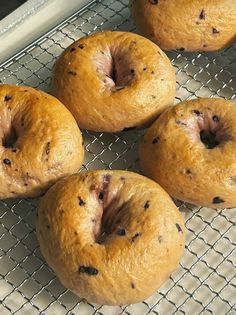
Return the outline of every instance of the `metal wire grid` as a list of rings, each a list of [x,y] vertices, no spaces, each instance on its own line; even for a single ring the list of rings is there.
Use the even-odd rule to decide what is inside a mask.
[[[177,204],[185,217],[187,231],[186,250],[180,266],[156,294],[142,303],[120,307],[112,307],[93,305],[81,300],[61,285],[40,254],[35,234],[35,215],[38,201],[32,199],[0,201],[0,216],[1,220],[0,231],[0,314],[32,315],[37,314],[58,315],[71,314],[90,315],[94,314],[105,315],[125,314],[130,315],[163,314],[236,314],[236,290],[235,253],[236,241],[235,224],[236,216],[235,209],[216,210],[193,206],[179,202]],[[4,83],[26,84],[48,91],[50,80],[51,70],[57,56],[72,42],[83,35],[99,30],[114,29],[135,31],[128,9],[128,0],[100,0],[93,1],[40,39],[0,66],[0,79]],[[217,96],[234,100],[236,83],[235,72],[236,46],[219,53],[212,54],[182,54],[174,52],[168,54],[176,69],[177,77],[177,102],[184,99],[207,96]],[[116,134],[93,133],[84,131],[86,154],[84,169],[102,168],[138,170],[137,157],[137,148],[142,132],[131,131]]]

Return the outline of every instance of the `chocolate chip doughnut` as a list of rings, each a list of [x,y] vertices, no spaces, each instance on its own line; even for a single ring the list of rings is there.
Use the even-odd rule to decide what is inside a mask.
[[[121,305],[140,301],[148,297],[158,289],[176,268],[183,253],[185,236],[184,224],[182,216],[166,192],[157,184],[149,179],[134,173],[123,171],[103,171],[85,172],[73,175],[56,183],[46,194],[41,201],[38,213],[37,225],[37,235],[41,250],[47,262],[65,286],[90,302],[112,305]]]
[[[0,149],[0,199],[15,197],[34,197],[39,195],[43,192],[58,179],[66,175],[72,174],[79,170],[82,163],[83,157],[82,137],[79,129],[74,119],[71,114],[57,99],[42,92],[29,87],[8,85],[0,85],[0,135],[2,143]]]
[[[164,50],[197,51],[216,51],[232,44],[236,41],[236,5],[235,0],[201,0],[199,1],[189,0],[131,0],[131,9],[136,22],[143,34],[156,43]]]
[[[166,107],[173,104],[175,93],[175,74],[170,62],[166,55],[152,42],[136,34],[121,32],[104,32],[82,38],[68,47],[58,60],[55,66],[52,82],[53,94],[65,104],[72,113],[81,128],[95,131],[116,132],[132,128],[140,128],[151,123]]]
[[[163,113],[159,118],[147,132],[140,146],[140,163],[145,174],[159,183],[171,196],[194,204],[217,208],[236,207],[236,201],[236,107],[234,102],[228,101],[221,99],[197,99],[183,102]]]

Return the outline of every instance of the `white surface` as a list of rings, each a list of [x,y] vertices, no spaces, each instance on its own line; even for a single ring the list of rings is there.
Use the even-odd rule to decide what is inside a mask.
[[[16,27],[18,24],[23,22],[25,18],[29,16],[30,15],[35,14],[40,7],[48,1],[53,1],[51,0],[28,0],[27,2],[23,4],[2,20],[0,22],[0,36],[1,36],[10,30],[14,27]]]
[[[48,4],[44,5],[38,12],[26,18],[23,23],[18,26],[5,34],[0,40],[1,47],[0,54],[0,63],[1,63],[10,57],[35,39],[49,30],[58,23],[81,7],[84,4],[90,1],[82,0],[49,0]]]

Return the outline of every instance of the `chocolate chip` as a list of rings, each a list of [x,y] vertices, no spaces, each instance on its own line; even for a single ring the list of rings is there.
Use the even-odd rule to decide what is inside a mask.
[[[3,161],[3,163],[9,166],[11,166],[11,161],[7,158],[6,157]]]
[[[158,236],[158,239],[159,243],[162,243],[163,239],[163,236],[159,235],[161,236]]]
[[[205,19],[206,15],[204,10],[202,10],[199,16],[200,19]]]
[[[46,155],[49,155],[50,151],[50,142],[47,142],[45,151]]]
[[[74,76],[76,76],[78,74],[74,71],[68,71],[68,74]]]
[[[78,234],[75,230],[74,234],[77,236]]]
[[[215,114],[212,118],[214,122],[219,122],[220,120],[220,118],[216,115]]]
[[[219,34],[221,32],[215,28],[212,28],[212,33],[215,34]]]
[[[132,240],[133,243],[137,238],[141,236],[141,234],[143,233],[139,232],[137,233],[133,236],[131,240]]]
[[[79,273],[84,273],[90,276],[94,276],[98,274],[98,270],[96,268],[92,267],[88,266],[90,267],[84,266],[80,266],[79,269]]]
[[[127,127],[122,130],[124,131],[128,131],[136,129],[136,127]]]
[[[117,230],[116,234],[120,236],[125,236],[126,234],[126,233],[125,229],[121,228]]]
[[[25,89],[24,92],[28,92],[29,91]]]
[[[70,50],[70,52],[72,52],[76,51],[76,48],[72,47]]]
[[[18,152],[17,151],[17,149],[12,149],[11,151],[14,153]]]
[[[24,124],[24,117],[21,117],[21,125],[23,128]]]
[[[207,44],[203,44],[203,47],[206,48],[207,46]]]
[[[185,173],[189,175],[192,174],[192,173],[190,169],[187,169],[186,168]]]
[[[134,74],[135,72],[134,68],[133,70],[132,68],[130,71],[131,74]]]
[[[8,95],[6,95],[4,99],[6,102],[10,101],[12,98],[12,96]]]
[[[85,47],[85,45],[83,44],[79,44],[79,46],[77,46],[81,49],[84,49]]]
[[[214,197],[212,203],[214,204],[218,204],[226,202],[220,197],[218,196],[216,197]]]
[[[134,289],[135,289],[135,285],[132,281],[131,283],[131,288]]]
[[[45,226],[48,228],[46,229],[50,229],[50,226],[49,225]]]
[[[145,67],[144,66],[143,71],[146,71],[148,69]]]
[[[157,5],[158,4],[158,0],[149,0],[149,4],[150,3],[153,5]]]
[[[99,199],[102,200],[103,200],[104,197],[104,193],[102,192],[100,192],[98,196]]]
[[[179,224],[177,223],[175,224],[178,231],[179,232],[183,232]]]
[[[176,124],[184,126],[187,126],[187,124],[179,120],[176,120]]]
[[[155,99],[156,99],[156,96],[155,95],[151,95],[152,98]]]
[[[150,201],[148,199],[144,205],[144,209],[148,209],[150,206]]]
[[[203,116],[202,112],[201,112],[198,110],[193,110],[193,113],[197,115],[198,116]]]
[[[86,203],[86,201],[85,203],[79,195],[78,200],[79,198],[79,204],[80,206],[84,206]]]
[[[155,72],[153,71],[151,71],[151,74],[155,74]]]
[[[24,186],[28,186],[28,184],[26,183],[24,183]]]
[[[152,144],[155,144],[159,142],[160,138],[158,137],[157,137],[152,140]]]
[[[176,50],[183,51],[186,49],[182,47]]]

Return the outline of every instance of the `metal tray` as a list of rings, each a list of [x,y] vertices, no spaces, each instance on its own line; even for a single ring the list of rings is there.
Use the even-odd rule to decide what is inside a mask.
[[[225,209],[218,211],[212,209],[193,206],[176,201],[186,220],[187,236],[185,253],[178,269],[154,296],[139,304],[120,307],[111,307],[88,304],[64,288],[44,261],[40,253],[35,235],[35,216],[38,200],[27,199],[27,200],[0,201],[0,216],[1,220],[0,231],[0,315],[32,315],[36,314],[59,315],[69,314],[90,315],[94,314],[107,315],[129,314],[134,315],[159,314],[236,314],[236,274],[235,270],[236,258],[235,248],[236,242],[235,224],[236,216],[236,209]],[[114,29],[135,31],[135,28],[130,17],[127,0],[99,0],[91,2],[61,24],[0,66],[0,78],[2,82],[29,85],[48,91],[52,66],[62,50],[75,40],[83,35],[100,30]],[[235,86],[236,46],[219,53],[202,53],[188,54],[173,52],[168,54],[177,72],[177,94],[176,101],[205,96],[217,96],[229,99],[235,98]],[[85,169],[126,169],[138,171],[137,156],[137,148],[142,132],[131,131],[115,134],[93,133],[84,131],[86,152]]]

